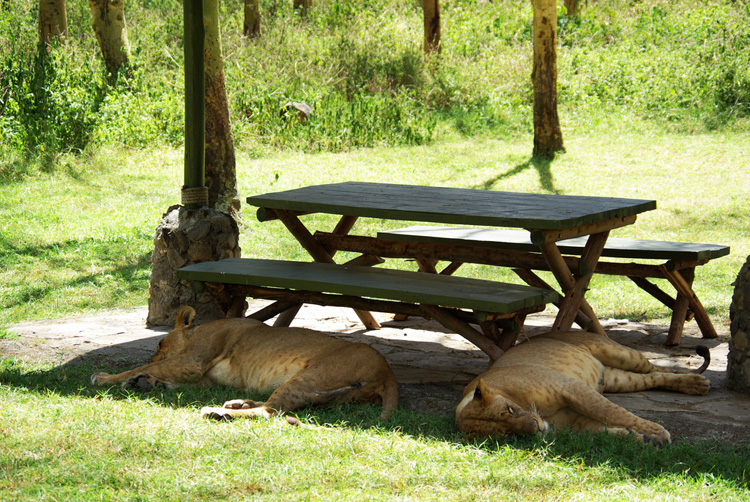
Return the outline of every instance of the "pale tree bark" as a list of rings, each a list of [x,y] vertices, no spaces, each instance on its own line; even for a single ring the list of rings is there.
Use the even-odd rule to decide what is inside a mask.
[[[67,37],[67,23],[66,4],[65,0],[39,0],[39,17],[38,22],[39,38],[39,42],[43,44],[49,44],[54,40],[65,40]]]
[[[243,32],[245,37],[257,37],[260,33],[260,23],[261,19],[259,5],[259,0],[244,0],[244,27]]]
[[[204,0],[205,50],[205,136],[205,177],[209,192],[209,207],[228,214],[239,222],[240,216],[240,205],[236,185],[236,163],[225,82],[219,25],[219,0]]]
[[[579,12],[579,0],[564,0],[564,5],[566,9],[566,15],[569,16],[577,15]]]
[[[556,152],[564,151],[563,141],[557,109],[557,57],[556,52],[557,6],[555,0],[532,0],[534,13],[533,18],[533,67],[532,76],[534,103],[534,142],[533,157],[553,158]]]
[[[425,54],[439,53],[441,49],[441,28],[440,15],[439,0],[422,0],[424,19],[424,37],[423,46]]]
[[[127,34],[124,7],[124,0],[89,0],[92,17],[92,26],[100,47],[107,71],[112,76],[129,63],[130,55],[130,46]]]

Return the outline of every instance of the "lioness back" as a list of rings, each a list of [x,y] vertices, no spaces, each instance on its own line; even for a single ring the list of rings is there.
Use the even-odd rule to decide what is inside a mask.
[[[519,344],[511,348],[493,363],[492,369],[509,367],[538,366],[557,372],[585,383],[591,387],[596,388],[604,370],[603,365],[586,348],[551,338],[533,337],[531,341]]]
[[[227,340],[224,353],[217,357],[205,375],[214,382],[247,390],[255,390],[263,393],[273,391],[301,370],[307,368],[311,362],[339,351],[353,349],[367,352],[369,358],[387,365],[381,355],[366,344],[349,342],[315,331],[303,328],[276,328],[261,324],[253,324],[230,336],[231,340]]]

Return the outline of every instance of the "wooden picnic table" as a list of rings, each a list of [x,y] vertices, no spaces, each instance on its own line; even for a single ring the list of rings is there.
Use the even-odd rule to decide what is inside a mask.
[[[604,334],[602,327],[584,295],[611,230],[634,223],[639,213],[657,208],[654,200],[506,192],[485,190],[363,182],[343,182],[301,188],[247,197],[248,204],[258,207],[257,216],[260,221],[280,220],[316,262],[334,263],[334,254],[340,250],[357,250],[363,253],[353,261],[360,264],[376,264],[381,257],[403,255],[408,242],[387,241],[376,237],[350,235],[355,223],[359,217],[468,226],[519,228],[527,230],[531,239],[556,279],[563,295],[552,329],[564,331],[570,329],[580,310],[589,318],[592,330]],[[332,214],[342,216],[331,232],[313,232],[304,225],[299,216],[314,213]],[[586,236],[586,243],[576,264],[563,255],[557,245],[557,241]],[[483,250],[483,253],[503,254],[502,263],[534,259],[530,253],[517,251]],[[450,259],[451,251],[455,248],[457,259],[467,246],[452,247],[448,244],[441,247],[444,259]],[[369,329],[379,325],[367,311],[357,311],[360,318]],[[278,319],[277,324],[289,324],[296,311]],[[419,269],[430,272],[430,262],[422,260]],[[414,246],[425,246],[415,241]]]

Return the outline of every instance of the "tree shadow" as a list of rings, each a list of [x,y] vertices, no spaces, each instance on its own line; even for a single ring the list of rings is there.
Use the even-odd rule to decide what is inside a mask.
[[[535,169],[539,176],[540,186],[545,192],[555,194],[561,194],[562,192],[554,186],[554,178],[551,171],[552,159],[532,156],[529,160],[516,166],[509,170],[485,181],[481,188],[488,190],[492,189],[499,181],[513,177],[531,168]]]

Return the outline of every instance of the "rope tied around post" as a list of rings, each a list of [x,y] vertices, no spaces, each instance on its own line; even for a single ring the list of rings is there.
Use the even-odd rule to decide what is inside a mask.
[[[195,206],[199,207],[208,206],[209,198],[209,194],[208,187],[183,187],[181,194],[181,202],[183,206]]]

